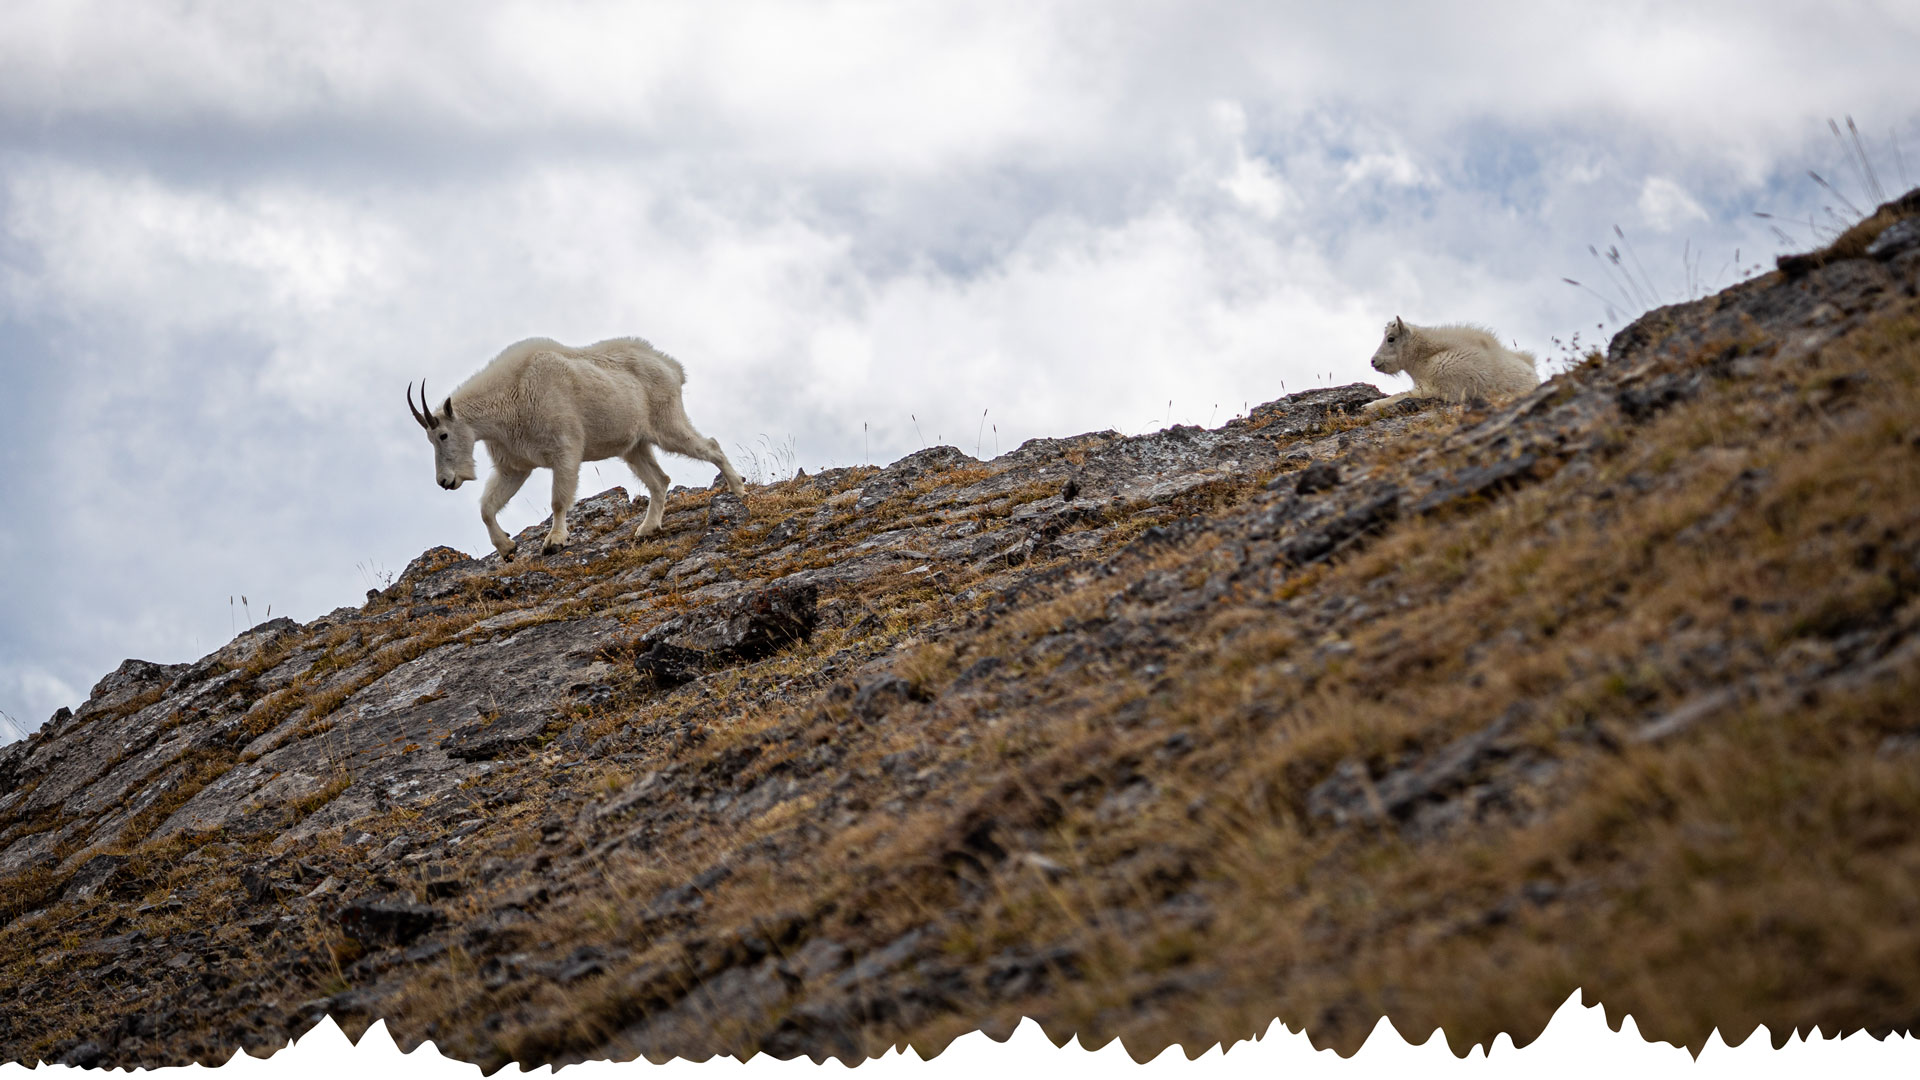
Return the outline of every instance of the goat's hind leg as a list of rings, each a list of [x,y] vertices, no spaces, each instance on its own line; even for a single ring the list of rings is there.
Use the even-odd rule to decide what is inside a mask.
[[[637,536],[643,538],[660,530],[663,522],[669,479],[655,457],[651,444],[642,442],[622,457],[648,489],[649,500],[644,519],[637,532]]]
[[[743,480],[724,453],[717,439],[707,438],[703,440],[713,456],[704,458],[716,465],[724,476],[729,489],[734,496],[745,502],[745,489]]]
[[[678,430],[663,432],[659,444],[663,449],[692,458],[706,461],[718,467],[731,493],[736,497],[745,500],[745,483],[724,453],[717,440],[701,436],[687,421],[676,425]]]

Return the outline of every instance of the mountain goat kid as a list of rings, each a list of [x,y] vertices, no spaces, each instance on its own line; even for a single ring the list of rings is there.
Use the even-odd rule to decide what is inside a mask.
[[[623,459],[647,487],[650,502],[637,536],[644,537],[661,528],[669,480],[652,453],[655,447],[717,465],[733,495],[744,498],[744,483],[715,440],[701,436],[687,418],[682,404],[683,367],[639,338],[617,338],[574,349],[540,337],[513,344],[455,390],[436,412],[421,386],[420,407],[415,407],[409,383],[407,405],[435,448],[438,484],[449,491],[476,477],[473,444],[485,440],[494,468],[481,499],[481,515],[495,549],[509,559],[517,547],[495,518],[536,467],[552,469],[552,524],[542,552],[550,555],[569,540],[566,513],[574,501],[581,463],[616,457]]]
[[[1388,375],[1404,372],[1413,378],[1414,389],[1367,403],[1362,412],[1374,414],[1410,398],[1438,398],[1449,401],[1514,396],[1539,385],[1532,353],[1511,351],[1501,346],[1489,330],[1467,325],[1425,327],[1409,324],[1397,317],[1386,325],[1384,339],[1370,362],[1374,369]]]

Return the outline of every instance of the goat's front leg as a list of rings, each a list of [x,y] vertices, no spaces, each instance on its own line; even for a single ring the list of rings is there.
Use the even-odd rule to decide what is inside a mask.
[[[1402,402],[1422,395],[1416,390],[1396,394],[1366,403],[1362,408],[1362,413],[1368,415],[1378,414],[1397,405]]]
[[[580,460],[575,458],[556,463],[553,467],[552,502],[552,525],[543,548],[543,554],[551,555],[567,542],[569,535],[566,519],[567,512],[574,501],[577,489]]]
[[[506,559],[511,559],[516,548],[514,541],[497,523],[497,514],[529,478],[530,470],[505,468],[497,464],[486,485],[481,504],[481,515],[495,549]]]

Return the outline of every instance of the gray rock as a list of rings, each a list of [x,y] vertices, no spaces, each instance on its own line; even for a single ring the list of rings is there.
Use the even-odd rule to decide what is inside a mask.
[[[472,762],[492,759],[529,748],[538,743],[547,732],[552,718],[547,714],[539,712],[516,712],[482,720],[456,728],[439,744],[449,757]]]
[[[1294,484],[1294,490],[1296,494],[1304,495],[1333,489],[1341,483],[1341,475],[1337,465],[1329,462],[1310,465],[1299,473]]]
[[[1619,357],[1552,380],[1514,402],[1447,412],[1456,429],[1410,458],[1373,452],[1418,421],[1391,414],[1339,421],[1382,395],[1363,384],[1294,394],[1212,431],[1184,425],[1132,438],[1111,431],[1032,441],[987,463],[938,447],[885,467],[833,470],[785,491],[820,503],[756,538],[730,495],[676,493],[661,537],[633,538],[635,507],[618,490],[575,504],[568,551],[511,565],[442,548],[422,556],[365,613],[343,608],[301,629],[278,619],[191,665],[126,664],[83,706],[0,758],[0,871],[40,865],[70,876],[61,905],[94,887],[93,912],[48,932],[80,934],[102,985],[141,978],[162,987],[179,1022],[102,1013],[98,1044],[131,1063],[130,1038],[161,1040],[175,1054],[277,1036],[327,1010],[369,1018],[404,1001],[412,979],[459,962],[461,981],[511,991],[430,1033],[455,1052],[496,1056],[567,1026],[527,980],[609,984],[607,1030],[553,1041],[555,1055],[732,1052],[857,1055],[943,1011],[1013,1008],[1078,975],[1078,958],[1058,941],[996,942],[983,958],[951,949],[976,897],[1077,881],[1078,863],[1045,859],[1069,806],[1098,822],[1206,811],[1205,775],[1225,757],[1213,719],[1167,722],[1197,626],[1226,599],[1299,632],[1272,700],[1245,703],[1258,727],[1332,667],[1372,664],[1395,642],[1366,634],[1367,623],[1430,598],[1398,583],[1337,597],[1285,588],[1295,566],[1340,556],[1410,513],[1431,513],[1553,473],[1556,491],[1596,484],[1627,420],[1646,420],[1729,379],[1744,393],[1803,392],[1809,405],[1841,414],[1875,385],[1851,379],[1781,391],[1779,373],[1829,345],[1883,298],[1910,295],[1916,248],[1891,248],[1653,313],[1614,341]],[[1496,812],[1522,814],[1562,760],[1503,719],[1457,738],[1410,731],[1405,745],[1307,779],[1308,820],[1336,827],[1376,823],[1416,843]],[[792,934],[733,921],[797,859],[846,858],[845,881],[887,880],[914,831],[835,846],[819,836],[912,814],[939,826],[926,852],[946,870],[920,933],[806,896]],[[222,826],[180,860],[223,877],[178,873],[148,915],[238,906],[234,942],[188,932],[148,943],[112,920],[126,872],[89,860],[130,823],[224,768],[161,825],[162,834]],[[1121,705],[1084,763],[1000,738],[1091,668],[1148,693]],[[1101,926],[1148,943],[1165,927],[1204,925],[1211,879],[1144,849],[1121,879],[1151,886],[1101,901]],[[1789,679],[1896,678],[1913,656],[1864,616],[1798,652]],[[820,663],[772,663],[644,704],[629,698],[633,676],[607,658],[641,645],[638,669],[660,684],[775,655],[814,631],[816,600],[828,601],[837,652]],[[374,945],[322,998],[290,969],[314,961],[329,920],[371,890],[352,927]],[[919,641],[951,643],[963,668],[949,708],[912,709],[913,685],[889,669]],[[1694,693],[1708,695],[1740,664],[1737,642],[1706,649],[1678,624],[1667,635]],[[1201,966],[1183,967],[1114,999],[1116,1025],[1172,993],[1206,993]],[[1546,884],[1517,878],[1468,920],[1521,919],[1530,905],[1564,902]],[[588,947],[558,931],[609,906],[649,950],[643,960],[596,933]],[[1661,494],[1659,473],[1624,462],[1596,513]],[[1024,610],[1088,587],[1095,602],[1028,634]],[[884,607],[894,579],[907,583],[932,624],[902,632]],[[1690,697],[1638,733],[1655,742],[1713,714]],[[66,966],[47,964],[0,1003],[78,985]],[[473,597],[502,608],[429,648],[410,633],[445,633]],[[1623,741],[1593,723],[1590,743],[1560,744],[1569,768]],[[1860,559],[1905,568],[1912,554],[1863,535]],[[1903,723],[1880,751],[1903,768],[1917,745]],[[994,791],[973,790],[983,762],[1005,773]],[[973,572],[941,611],[936,583]],[[1721,517],[1675,541],[1710,545]],[[618,574],[589,572],[619,547]],[[333,708],[322,723],[295,699]]]
[[[730,492],[722,490],[711,496],[707,507],[706,524],[709,534],[723,535],[736,529],[749,519],[749,507]]]
[[[1359,416],[1364,405],[1387,396],[1370,384],[1356,383],[1296,393],[1256,407],[1249,413],[1248,422],[1302,431],[1318,427],[1335,415]]]
[[[1698,372],[1678,372],[1661,376],[1640,387],[1629,387],[1618,392],[1616,399],[1621,412],[1633,423],[1643,423],[1667,408],[1696,396],[1705,382]]]
[[[1895,223],[1882,231],[1865,249],[1865,253],[1870,257],[1884,261],[1920,248],[1920,217],[1912,217]]]
[[[869,721],[879,720],[898,706],[910,701],[927,700],[925,694],[917,693],[911,684],[901,677],[888,673],[873,677],[860,684],[853,698],[852,707],[855,714]]]
[[[416,601],[441,600],[460,595],[463,591],[468,580],[486,571],[486,564],[478,560],[462,559],[431,573],[421,575],[412,582],[411,598]]]
[[[668,621],[647,632],[639,642],[648,648],[663,643],[704,654],[708,664],[724,664],[764,659],[793,644],[809,640],[817,623],[818,586],[812,583],[787,581],[755,589],[739,597],[706,606]]]
[[[444,916],[437,909],[424,905],[391,899],[366,899],[349,904],[337,912],[336,921],[347,936],[366,945],[379,946],[408,945],[444,922]]]
[[[86,1040],[75,1046],[60,1057],[59,1063],[71,1067],[83,1069],[92,1069],[101,1067],[108,1057],[108,1051],[100,1042],[93,1040]]]
[[[490,641],[451,641],[395,668],[339,706],[326,738],[291,739],[251,764],[229,770],[190,799],[159,828],[158,835],[211,828],[236,820],[256,806],[281,804],[310,796],[345,771],[351,785],[288,835],[298,837],[341,826],[353,817],[390,805],[407,805],[440,798],[486,763],[456,756],[440,745],[458,730],[476,726],[481,716],[507,719],[497,734],[472,730],[453,748],[479,754],[490,737],[506,740],[536,718],[542,724],[573,696],[605,681],[614,668],[598,655],[615,640],[618,623],[598,618],[542,623]]]
[[[1724,687],[1696,696],[1663,715],[1642,725],[1631,734],[1632,741],[1645,743],[1662,741],[1730,711],[1741,702],[1743,695],[1738,687]]]
[[[1311,530],[1303,531],[1281,544],[1282,555],[1294,565],[1306,565],[1323,560],[1340,551],[1353,546],[1366,537],[1377,533],[1398,518],[1401,494],[1397,487],[1389,487],[1357,502],[1334,518]]]
[[[707,671],[722,666],[712,653],[683,647],[667,641],[655,641],[647,651],[636,657],[635,666],[637,673],[661,689],[670,689],[691,682]]]
[[[64,898],[76,900],[86,900],[106,890],[128,860],[129,856],[114,854],[99,854],[86,861],[69,881],[63,893]]]
[[[1487,466],[1469,467],[1452,474],[1414,504],[1413,512],[1418,515],[1428,515],[1467,499],[1514,487],[1534,478],[1539,459],[1534,454],[1522,454]]]
[[[1503,740],[1526,713],[1517,706],[1486,727],[1457,739],[1406,766],[1391,771],[1374,780],[1363,763],[1353,760],[1343,762],[1323,781],[1308,792],[1307,803],[1308,816],[1338,825],[1405,818],[1422,801],[1439,800],[1465,786],[1487,762],[1510,752]]]

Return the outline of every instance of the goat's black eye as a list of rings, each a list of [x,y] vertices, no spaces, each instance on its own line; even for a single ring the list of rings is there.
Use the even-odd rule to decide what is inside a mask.
[[[443,432],[439,434],[439,440],[444,441],[448,438],[448,434]]]
[[[1393,343],[1396,339],[1392,336],[1388,336],[1386,340],[1389,344]],[[442,438],[446,437],[443,434]]]

